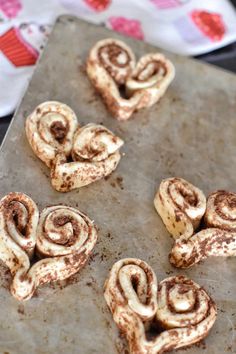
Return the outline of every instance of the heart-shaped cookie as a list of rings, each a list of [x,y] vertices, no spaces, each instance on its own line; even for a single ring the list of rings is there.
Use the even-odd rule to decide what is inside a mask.
[[[116,169],[121,157],[119,150],[124,143],[122,139],[115,135],[108,129],[102,125],[91,123],[83,127],[79,127],[75,113],[66,105],[59,102],[49,101],[39,105],[27,118],[25,125],[27,138],[34,152],[47,166],[51,168],[51,179],[52,185],[57,191],[64,192],[87,185],[109,175]]]
[[[216,319],[217,312],[215,303],[213,301],[203,288],[191,280],[183,276],[176,276],[168,278],[160,282],[158,287],[156,277],[154,272],[148,264],[141,260],[133,258],[127,258],[119,261],[114,264],[105,285],[105,299],[113,315],[114,320],[118,327],[125,335],[129,345],[130,353],[135,354],[156,354],[190,345],[195,343],[207,336]]]
[[[39,216],[38,208],[31,198],[22,193],[10,193],[0,200],[0,258],[10,270],[13,278],[11,286],[11,292],[14,297],[19,300],[27,300],[32,297],[33,293],[39,285],[53,281],[62,280],[67,278],[76,273],[84,266],[96,243],[97,239],[97,231],[95,226],[91,220],[77,209],[68,206],[58,205],[46,207]],[[40,259],[31,266],[30,261],[35,252]]]
[[[145,107],[149,107],[157,102],[164,94],[169,85],[173,79],[175,74],[175,70],[172,63],[160,53],[148,54],[143,56],[136,65],[135,57],[132,51],[124,42],[114,39],[106,39],[97,42],[90,52],[87,61],[87,73],[92,83],[96,89],[101,95],[110,112],[119,120],[126,120],[130,118],[133,112]]]
[[[222,256],[227,257],[232,256],[236,256],[236,194],[224,191],[218,191],[210,195],[207,200],[203,192],[192,184],[181,178],[169,178],[162,181],[154,200],[154,204],[166,227],[170,234],[175,238],[175,242],[170,254],[170,261],[174,266],[182,268],[187,268],[210,256]]]

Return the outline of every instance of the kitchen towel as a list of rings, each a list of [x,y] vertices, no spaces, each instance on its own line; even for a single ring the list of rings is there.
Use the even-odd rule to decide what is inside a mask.
[[[98,24],[104,24],[109,28],[131,37],[148,42],[166,50],[185,55],[193,55],[202,54],[236,41],[236,11],[228,0],[206,0],[202,1],[196,0],[39,0],[0,0],[0,117],[13,112],[23,93],[31,76],[40,53],[43,49],[52,28],[53,24],[58,16],[64,14],[72,14],[91,22]]]

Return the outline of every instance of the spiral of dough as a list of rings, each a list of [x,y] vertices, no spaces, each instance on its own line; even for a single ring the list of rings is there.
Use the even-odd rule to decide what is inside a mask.
[[[66,156],[70,155],[72,146],[74,133],[78,125],[77,118],[72,109],[65,104],[54,101],[49,101],[43,103],[36,107],[34,111],[28,116],[25,123],[25,127],[27,138],[35,154],[49,167],[51,167],[52,162],[58,152],[64,152]]]
[[[12,192],[1,199],[0,204],[0,258],[9,269],[12,275],[14,281],[15,278],[21,279],[30,267],[30,259],[33,255],[36,242],[36,232],[39,216],[38,208],[32,199],[26,195],[18,192]],[[11,290],[13,294],[14,291],[11,284]]]
[[[169,178],[162,181],[154,199],[154,205],[162,220],[170,234],[176,239],[184,234],[186,238],[191,235],[198,226],[205,212],[206,206],[206,198],[202,191],[185,180],[181,178]]]
[[[166,279],[160,282],[158,290],[156,319],[166,331],[162,332],[156,342],[151,353],[157,353],[173,349],[176,349],[196,343],[208,335],[209,330],[211,329],[216,319],[217,314],[216,305],[203,288],[193,281],[183,276],[175,276]]]
[[[236,194],[231,192],[223,191],[225,190],[220,190],[210,194],[207,200],[207,206],[205,215],[204,220],[206,227],[214,227],[230,231],[236,231]]]
[[[139,318],[145,320],[154,317],[156,310],[157,298],[156,300],[157,283],[155,274],[149,265],[143,261],[133,258],[127,258],[119,261],[114,264],[105,285],[105,299],[113,314],[115,321],[119,323],[119,327],[125,330],[126,326],[126,319],[123,320],[122,314],[123,312],[127,316],[126,312],[131,314],[131,318],[135,314]]]
[[[141,99],[142,95],[138,92],[133,95],[129,98],[125,96],[125,86],[127,79],[131,76],[135,66],[135,57],[131,49],[122,41],[109,38],[111,39],[105,39],[97,42],[90,52],[87,61],[87,65],[86,67],[88,76],[95,88],[101,95],[107,107],[114,117],[120,120],[126,120],[132,115]],[[121,95],[120,89],[124,91]]]
[[[167,329],[179,327],[181,328],[195,325],[203,321],[206,316],[207,316],[211,302],[210,298],[202,288],[191,280],[183,276],[175,276],[166,279],[159,283],[158,294],[157,318],[161,323],[163,327]]]
[[[0,212],[4,226],[4,231],[10,240],[14,241],[31,257],[34,251],[35,246],[36,242],[36,230],[38,222],[39,216],[39,212],[37,206],[33,200],[24,193],[15,192],[11,192],[1,199],[0,204]]]
[[[133,70],[135,66],[135,57],[131,49],[123,42],[119,40],[115,39],[108,38],[97,42],[91,50],[89,54],[87,65],[88,74],[91,74],[93,77],[93,72],[97,70],[97,75],[104,76],[102,77],[107,78],[107,72],[117,84],[124,84],[129,76],[131,75]]]
[[[123,143],[123,141],[102,125],[89,124],[79,129],[75,134],[72,151],[73,162],[67,162],[66,156],[63,154],[58,154],[55,158],[51,172],[51,178],[52,186],[58,191],[65,192],[87,185],[112,173],[116,169],[121,157],[119,150]]]
[[[137,64],[132,74],[128,79],[126,83],[127,94],[131,96],[140,89],[143,94],[142,98],[138,104],[137,109],[151,106],[157,102],[163,96],[167,89],[170,84],[174,78],[175,74],[175,69],[173,65],[164,55],[159,53],[153,54],[148,54],[142,57]]]
[[[125,143],[120,138],[116,136],[108,129],[102,125],[91,123],[77,130],[74,137],[72,152],[72,156],[74,161],[84,161],[95,162],[104,160],[108,158],[112,154],[119,150],[119,148]]]

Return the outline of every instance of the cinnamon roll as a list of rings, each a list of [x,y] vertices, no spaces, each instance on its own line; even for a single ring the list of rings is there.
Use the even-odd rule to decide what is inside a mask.
[[[176,241],[170,254],[170,261],[175,267],[187,268],[210,256],[222,256],[226,257],[231,256],[236,256],[236,194],[224,191],[218,191],[211,194],[208,198],[206,212],[204,217],[205,229],[187,238],[182,237]]]
[[[206,198],[202,191],[185,180],[181,178],[169,178],[162,181],[158,191],[154,199],[154,205],[162,220],[170,234],[176,239],[182,235],[186,238],[194,233],[194,230],[197,229],[206,209]]]
[[[52,185],[57,191],[66,192],[87,185],[112,173],[116,169],[121,157],[119,150],[123,143],[123,141],[104,126],[91,123],[77,130],[74,137],[72,153],[73,162],[67,162],[65,154],[58,154],[54,160],[51,172],[51,177]]]
[[[191,280],[183,276],[171,277],[161,281],[157,290],[157,282],[155,274],[150,266],[142,260],[136,259],[128,258],[119,261],[114,264],[105,285],[105,299],[112,313],[115,322],[119,328],[125,335],[129,344],[130,353],[137,354],[156,354],[186,346],[197,342],[206,337],[209,331],[215,322],[217,313],[215,304],[206,292],[197,284]]]
[[[158,102],[160,98],[164,95],[168,87],[174,78],[175,74],[175,70],[173,65],[164,55],[159,53],[153,54],[148,54],[142,57],[139,61],[133,72],[131,77],[129,77],[126,83],[127,93],[130,97],[136,92],[141,90],[143,94],[142,98],[136,108],[139,109],[145,107],[149,107]]]
[[[128,77],[132,75],[136,62],[135,57],[132,51],[123,41],[116,39],[109,38],[102,40],[98,41],[90,51],[88,60],[87,65],[88,65],[87,69],[89,74],[93,77],[95,71],[97,70],[97,73],[99,76],[103,76],[104,80],[109,80],[107,75],[109,74],[109,77],[112,77],[117,84],[125,84]]]
[[[1,200],[0,213],[0,258],[9,268],[13,277],[11,288],[11,292],[14,297],[19,300],[29,300],[38,286],[50,282],[65,279],[77,272],[82,268],[88,259],[97,241],[97,231],[95,226],[91,220],[77,209],[61,205],[48,207],[43,210],[38,221],[38,212],[33,201],[28,197],[20,193],[12,193]],[[30,268],[29,249],[31,256],[33,252],[31,245],[28,249],[22,241],[24,238],[32,240],[33,247],[36,242],[36,253],[42,259],[34,263]]]
[[[87,72],[88,76],[95,88],[100,94],[109,110],[118,120],[126,120],[131,117],[134,111],[144,107],[148,107],[156,103],[165,92],[171,81],[173,80],[175,73],[172,63],[161,54],[149,54],[142,57],[136,67],[136,62],[135,57],[132,51],[124,42],[114,39],[106,39],[99,41],[91,50],[87,62]]]
[[[107,107],[114,117],[120,120],[125,120],[129,118],[135,110],[137,105],[140,101],[142,96],[139,92],[129,99],[122,97],[121,90],[125,91],[125,84],[129,76],[131,76],[135,65],[135,57],[131,49],[122,41],[114,39],[103,39],[105,40],[98,41],[90,51],[86,67],[88,76],[95,88],[102,97]]]
[[[118,261],[113,265],[108,278],[105,284],[105,291],[104,295],[107,303],[114,317],[115,322],[119,324],[120,329],[125,332],[127,327],[126,320],[127,316],[131,316],[136,315],[143,320],[146,320],[155,316],[157,308],[157,301],[156,297],[157,289],[157,282],[155,274],[150,266],[145,262],[139,259],[131,258],[127,258]]]
[[[236,232],[236,193],[228,192],[223,190],[219,190],[209,195],[207,201],[207,205],[206,212],[204,216],[204,222],[206,227],[210,227],[223,229],[232,232],[232,231]]]
[[[74,133],[78,126],[77,117],[71,108],[62,103],[54,101],[49,101],[43,103],[36,107],[34,111],[27,117],[25,124],[26,135],[33,151],[48,167],[51,167],[52,162],[58,152],[63,152],[66,156],[70,156]]]
[[[156,345],[156,353],[163,350],[176,349],[193,344],[201,340],[207,336],[209,331],[212,327],[216,319],[217,311],[215,303],[201,286],[184,276],[174,276],[161,281],[159,285],[157,299],[157,307],[156,320],[160,323],[161,327],[168,330],[160,334],[160,344]]]
[[[1,199],[0,204],[1,230],[2,235],[0,237],[2,240],[1,245],[3,249],[6,247],[10,249],[14,248],[15,242],[30,258],[33,255],[36,242],[36,230],[38,222],[39,216],[39,212],[37,206],[33,200],[25,194],[16,192],[12,192],[7,195]],[[6,253],[7,264],[10,268],[14,268],[14,264],[11,264],[12,257],[8,258]],[[3,257],[5,256],[3,250]]]

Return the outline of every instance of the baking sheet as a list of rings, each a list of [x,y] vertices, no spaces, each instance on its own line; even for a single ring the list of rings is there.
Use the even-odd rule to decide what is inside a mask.
[[[96,41],[108,37],[123,38],[109,30],[89,24],[70,16],[63,16],[57,22],[46,49],[40,60],[28,89],[12,123],[1,149],[0,158],[1,197],[11,191],[22,191],[31,196],[38,204],[40,209],[52,203],[67,203],[87,213],[99,227],[99,239],[90,262],[70,281],[58,284],[41,287],[34,298],[22,304],[16,301],[7,290],[10,280],[9,274],[4,267],[0,266],[0,296],[1,300],[0,323],[0,353],[41,353],[124,353],[125,347],[103,298],[103,285],[112,264],[122,257],[138,257],[148,262],[154,269],[159,281],[173,274],[185,274],[206,288],[218,304],[219,314],[216,323],[207,339],[200,345],[178,351],[178,353],[190,354],[205,352],[213,354],[236,353],[235,329],[236,325],[236,258],[208,259],[188,270],[178,271],[170,266],[167,257],[173,242],[154,209],[153,200],[156,189],[163,178],[180,175],[200,188],[207,194],[217,189],[236,191],[236,115],[236,79],[233,75],[204,64],[174,55],[169,55],[176,68],[176,78],[158,105],[137,113],[128,122],[119,122],[112,118],[86,77],[84,65],[89,49]],[[64,194],[54,191],[50,185],[49,170],[33,153],[26,139],[24,128],[25,117],[40,103],[47,100],[59,100],[71,106],[75,111],[81,124],[92,122],[102,123],[126,141],[122,150],[125,154],[116,170],[108,180],[104,179],[81,189]],[[126,42],[132,47],[138,57],[145,53],[156,51],[154,47],[141,42],[125,38]]]

